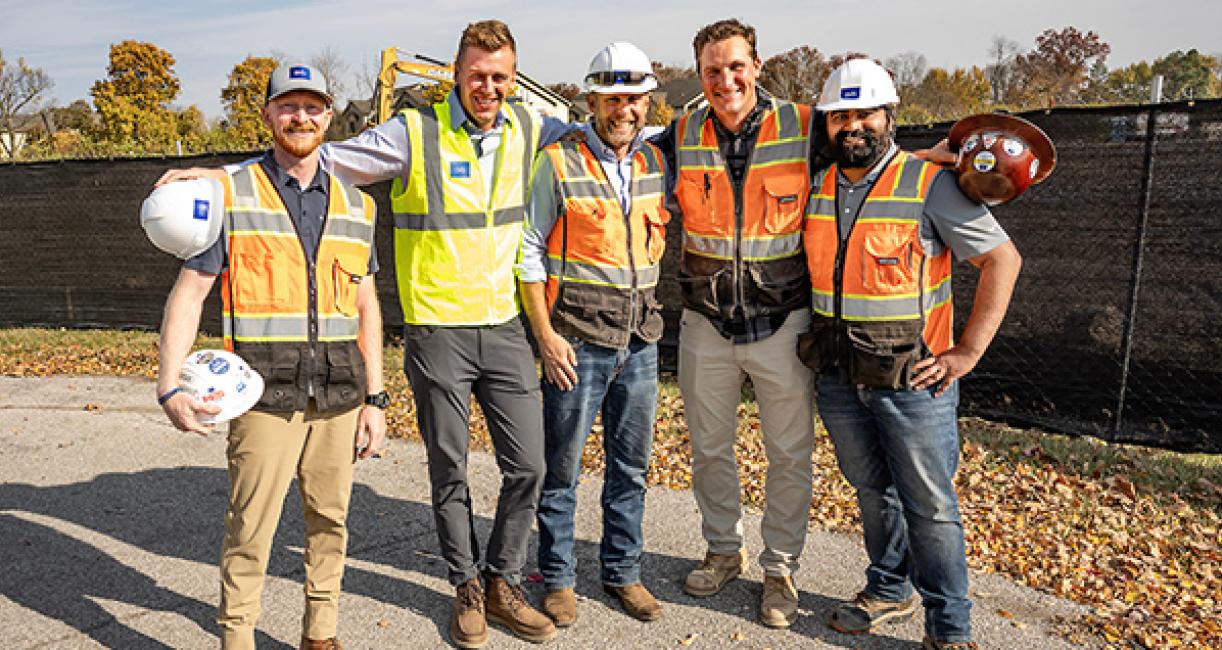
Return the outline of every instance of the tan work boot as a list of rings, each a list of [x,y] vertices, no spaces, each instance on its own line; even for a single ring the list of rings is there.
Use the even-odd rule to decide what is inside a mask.
[[[786,628],[793,624],[797,617],[798,603],[798,596],[796,588],[790,576],[766,576],[764,580],[762,595],[759,608],[759,618],[764,625],[776,628]]]
[[[660,605],[650,592],[640,583],[634,583],[629,585],[617,586],[604,584],[603,588],[607,593],[616,597],[620,602],[625,612],[634,618],[647,622],[657,620],[662,615],[662,609]]]
[[[705,597],[715,595],[730,581],[742,573],[746,564],[746,549],[740,549],[736,554],[722,555],[709,552],[699,566],[694,569],[688,574],[684,586],[684,591],[692,596]]]
[[[493,574],[484,574],[487,592],[486,601],[486,611],[488,620],[508,628],[514,635],[525,640],[537,643],[548,641],[556,636],[557,630],[552,620],[531,606],[527,600],[521,586],[508,584],[503,577]]]
[[[309,639],[303,636],[299,648],[302,650],[342,650],[342,646],[335,637],[323,640],[317,640]]]
[[[471,650],[481,648],[487,643],[488,633],[485,615],[485,597],[478,579],[472,579],[457,586],[449,632],[452,641],[460,648]]]
[[[572,588],[561,588],[546,592],[542,604],[544,613],[551,618],[557,628],[564,628],[570,626],[576,621],[576,595]]]

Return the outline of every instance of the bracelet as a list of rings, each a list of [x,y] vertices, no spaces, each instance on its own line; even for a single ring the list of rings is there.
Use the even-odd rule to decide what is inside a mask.
[[[162,406],[171,398],[182,390],[182,388],[176,386],[165,393],[161,395],[157,398],[158,404]]]

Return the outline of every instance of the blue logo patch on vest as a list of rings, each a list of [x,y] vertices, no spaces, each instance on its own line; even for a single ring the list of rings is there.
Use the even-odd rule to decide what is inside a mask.
[[[846,87],[841,89],[840,98],[846,100],[859,99],[861,96],[861,87]]]
[[[449,168],[449,175],[453,178],[470,178],[470,163],[467,161],[451,161]]]
[[[308,80],[311,78],[310,69],[305,66],[292,66],[289,70],[289,79],[297,79]]]
[[[202,220],[207,221],[209,217],[210,207],[210,203],[208,200],[198,199],[194,201],[194,207],[193,218],[197,220]]]

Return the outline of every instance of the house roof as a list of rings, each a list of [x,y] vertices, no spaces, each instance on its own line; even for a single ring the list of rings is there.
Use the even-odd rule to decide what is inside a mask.
[[[695,99],[703,95],[703,89],[698,78],[694,77],[686,77],[672,80],[661,85],[658,90],[665,93],[667,104],[677,109],[686,108]]]

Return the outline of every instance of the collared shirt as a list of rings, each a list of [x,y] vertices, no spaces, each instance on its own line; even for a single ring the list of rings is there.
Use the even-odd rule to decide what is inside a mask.
[[[324,143],[320,149],[322,167],[346,182],[361,186],[399,177],[406,185],[410,180],[412,164],[410,142],[403,116],[398,115],[345,141]],[[476,138],[471,139],[479,157],[482,172],[490,179],[496,170],[496,157],[504,120],[513,118],[508,107],[502,106],[493,128],[496,132],[495,143],[490,140],[492,131],[479,137],[480,144],[475,145]],[[543,115],[539,140],[540,148],[552,143],[577,126]],[[467,116],[456,91],[452,91],[446,98],[451,108],[451,128],[463,127],[470,134],[478,130]]]
[[[771,102],[771,95],[760,86],[756,86],[757,103],[742,123],[738,132],[732,132],[722,124],[711,109],[707,119],[712,120],[719,147],[720,154],[725,164],[735,193],[739,200],[752,153],[758,136],[761,118]],[[744,344],[766,339],[782,326],[788,313],[758,316],[751,319],[744,318],[740,313],[731,320],[705,316],[721,335],[735,344]],[[680,214],[680,210],[675,191],[678,173],[675,129],[678,123],[677,118],[662,132],[650,140],[662,151],[667,167],[666,207],[674,214]]]
[[[328,211],[330,178],[320,165],[309,185],[302,188],[298,180],[282,169],[277,163],[272,152],[268,151],[257,162],[263,169],[277,191],[287,211],[302,244],[307,261],[312,263],[316,258]],[[186,261],[183,267],[209,274],[218,274],[227,267],[226,248],[223,237],[218,237],[211,247]],[[368,272],[373,275],[377,270],[376,250],[371,248]]]
[[[983,254],[1008,241],[1009,237],[986,207],[967,198],[959,188],[956,176],[951,170],[943,169],[938,171],[927,196],[920,226],[921,243],[928,256],[938,256],[949,247],[957,259],[964,260]],[[838,214],[837,219],[841,240],[845,241],[850,235],[853,223],[874,183],[885,169],[887,164],[900,149],[893,141],[887,152],[862,179],[854,183],[838,171],[836,201]]]
[[[544,282],[547,276],[545,266],[547,251],[547,239],[563,211],[563,199],[560,194],[556,173],[550,157],[546,155],[538,155],[532,174],[531,198],[528,208],[528,219],[523,235],[517,273],[522,282]],[[618,197],[624,214],[631,213],[632,198],[633,157],[643,144],[642,135],[638,133],[623,159],[617,159],[616,155],[599,137],[593,124],[587,124],[582,127],[585,137],[585,142],[599,162],[607,179]]]

